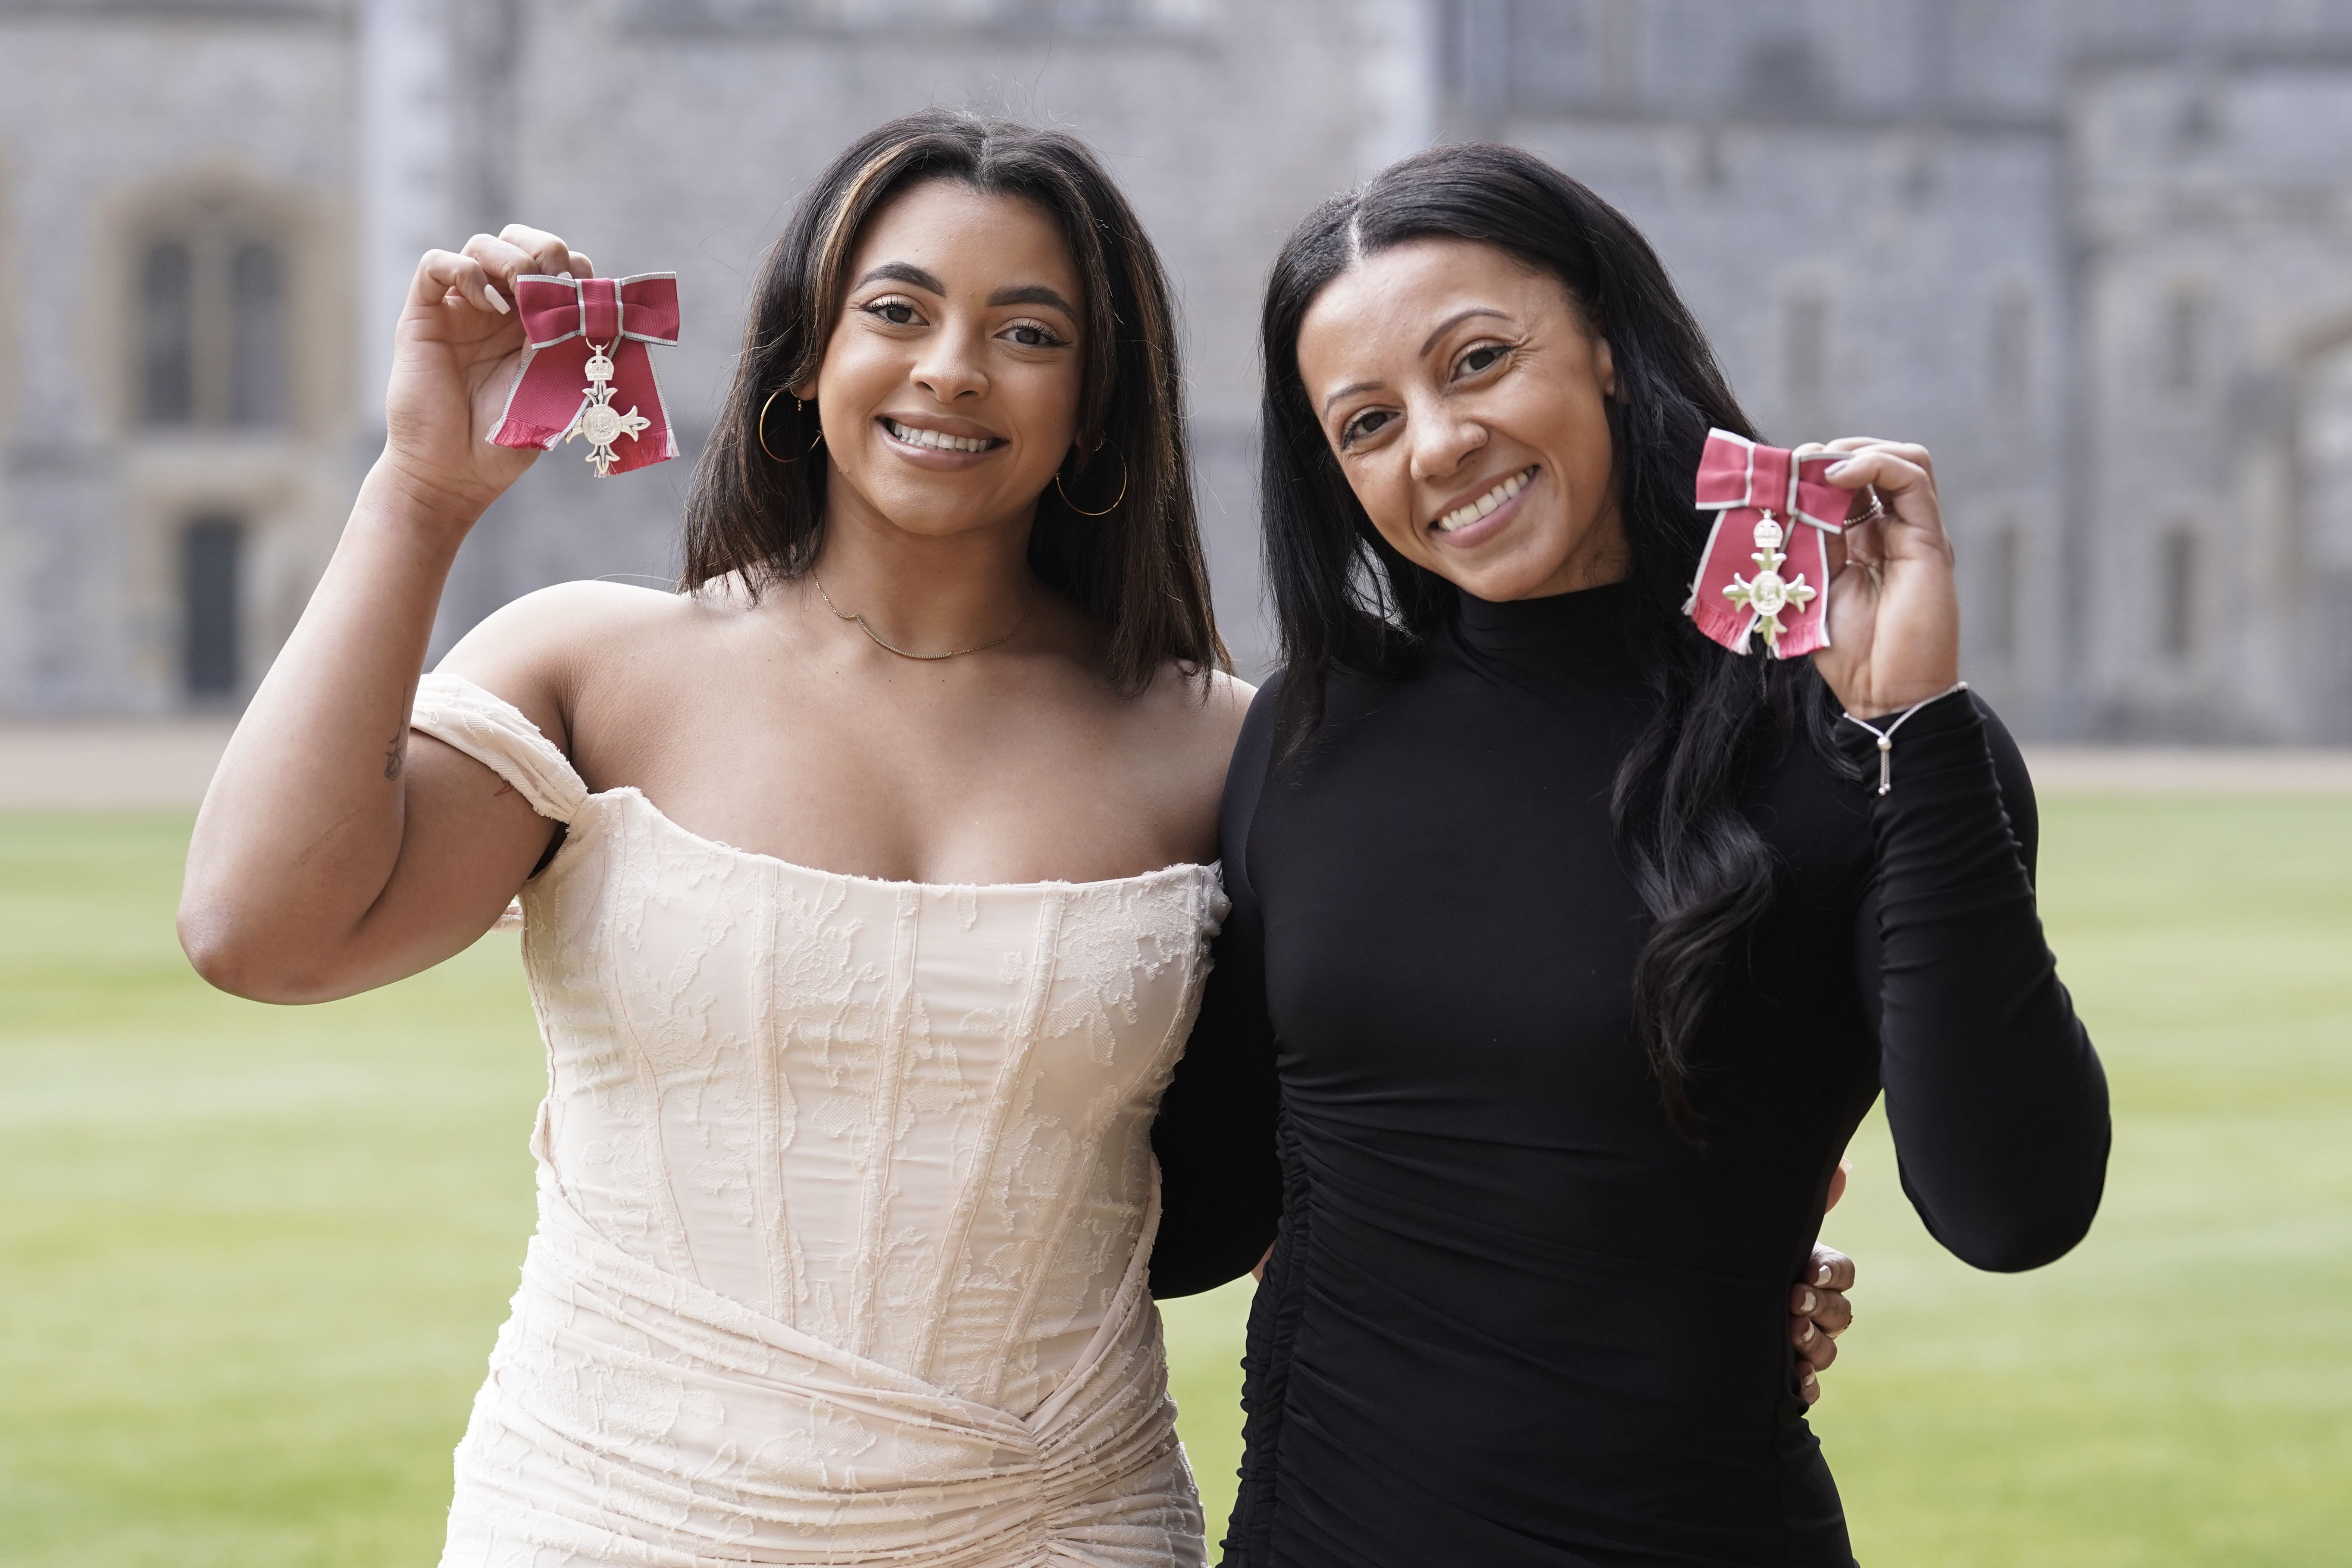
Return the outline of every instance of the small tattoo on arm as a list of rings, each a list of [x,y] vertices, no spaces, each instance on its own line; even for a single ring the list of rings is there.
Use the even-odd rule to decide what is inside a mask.
[[[387,780],[396,780],[401,773],[404,758],[404,731],[397,733],[388,741],[383,776]]]

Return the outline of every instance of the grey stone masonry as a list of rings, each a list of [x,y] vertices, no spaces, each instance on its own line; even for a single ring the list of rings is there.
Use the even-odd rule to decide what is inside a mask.
[[[609,271],[677,270],[687,339],[657,363],[690,455],[730,374],[748,280],[801,185],[845,139],[886,116],[929,103],[990,108],[1073,127],[1102,150],[1158,237],[1182,296],[1203,510],[1222,617],[1246,671],[1272,660],[1255,560],[1254,327],[1265,264],[1304,210],[1402,153],[1446,137],[1503,136],[1549,156],[1641,223],[1710,330],[1743,402],[1773,438],[1894,435],[1932,447],[1961,565],[1967,673],[2029,735],[2255,742],[2352,740],[2352,0],[0,0],[0,714],[130,714],[236,707],[290,627],[379,436],[388,326],[418,252],[515,219],[563,232]],[[670,574],[688,461],[601,483],[568,447],[541,462],[468,542],[442,616],[440,644],[517,594],[571,576]]]
[[[1442,26],[1446,134],[1501,135],[1539,150],[1618,203],[1650,234],[1711,332],[1742,398],[1770,436],[1790,441],[1849,433],[1903,437],[1932,447],[1962,575],[1966,671],[2025,732],[2084,738],[2342,742],[2352,734],[2352,3],[2323,0],[1453,0]]]

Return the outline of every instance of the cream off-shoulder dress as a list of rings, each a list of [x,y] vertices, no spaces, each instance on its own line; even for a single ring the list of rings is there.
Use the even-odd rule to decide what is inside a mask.
[[[539,1224],[461,1446],[443,1568],[567,1568],[579,1564],[921,1564],[928,1568],[1159,1568],[1203,1561],[1200,1506],[1177,1436],[1147,1267],[1159,1206],[1149,1127],[1197,1008],[1212,937],[1227,907],[1214,866],[1185,865],[1113,881],[972,887],[887,882],[798,867],[689,834],[633,788],[594,794],[520,710],[462,679],[425,678],[412,722],[497,772],[569,836],[521,899],[523,958],[549,1057],[550,1084],[536,1126]]]

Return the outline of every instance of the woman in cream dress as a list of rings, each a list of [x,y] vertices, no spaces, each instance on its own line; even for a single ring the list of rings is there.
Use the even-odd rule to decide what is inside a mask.
[[[560,237],[518,226],[424,258],[397,334],[386,444],[317,595],[243,721],[198,821],[182,912],[184,944],[215,984],[269,1001],[312,1001],[383,984],[462,950],[520,893],[524,959],[551,1062],[537,1131],[540,1225],[461,1447],[445,1565],[919,1563],[955,1568],[1200,1563],[1200,1508],[1176,1437],[1147,1269],[1159,1208],[1150,1125],[1196,1010],[1223,899],[1213,858],[1217,796],[1247,692],[1223,674],[1186,481],[1172,323],[1157,259],[1108,178],[1070,137],[936,113],[887,125],[849,149],[812,188],[757,285],[738,378],[695,478],[681,593],[573,583],[509,605],[418,679],[442,581],[467,530],[533,457],[487,443],[523,342],[508,307],[517,274],[591,270]]]

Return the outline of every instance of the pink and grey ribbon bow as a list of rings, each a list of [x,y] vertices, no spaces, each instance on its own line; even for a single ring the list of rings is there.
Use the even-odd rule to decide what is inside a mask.
[[[678,455],[646,344],[676,345],[680,322],[675,274],[664,272],[614,279],[523,274],[515,279],[516,304],[529,343],[492,441],[505,447],[549,448],[575,435],[586,441],[599,478],[647,466]]]
[[[1750,636],[1759,636],[1772,654],[1788,659],[1830,646],[1826,615],[1829,577],[1828,535],[1842,532],[1853,493],[1828,483],[1822,474],[1846,454],[1830,451],[1798,456],[1720,429],[1710,433],[1697,471],[1696,507],[1717,512],[1685,610],[1706,636],[1740,655],[1748,653]]]

